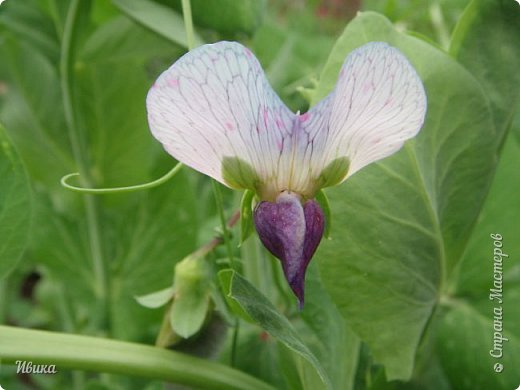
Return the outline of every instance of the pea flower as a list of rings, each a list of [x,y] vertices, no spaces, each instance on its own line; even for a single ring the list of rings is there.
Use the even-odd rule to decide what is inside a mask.
[[[423,125],[426,109],[426,96],[420,79],[407,59],[395,48],[380,42],[369,43],[353,51],[344,61],[335,90],[304,114],[291,112],[270,86],[258,61],[249,49],[235,42],[220,42],[199,47],[184,55],[159,77],[147,95],[148,121],[153,134],[162,144],[167,152],[183,163],[234,189],[254,190],[258,199],[253,215],[255,227],[264,246],[281,261],[286,279],[302,307],[304,299],[304,282],[306,269],[324,234],[324,214],[315,197],[320,189],[338,184],[369,164],[399,151],[405,141],[415,136]]]

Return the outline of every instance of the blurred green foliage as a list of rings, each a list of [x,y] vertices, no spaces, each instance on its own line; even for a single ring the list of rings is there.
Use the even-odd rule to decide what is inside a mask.
[[[429,104],[425,129],[396,155],[363,171],[340,187],[328,190],[334,222],[331,241],[324,242],[307,276],[306,307],[300,314],[283,279],[279,263],[265,252],[254,235],[239,247],[239,229],[233,229],[232,246],[239,270],[220,286],[217,275],[229,275],[229,261],[222,245],[207,255],[209,286],[198,284],[196,315],[180,303],[177,325],[188,336],[203,326],[202,330],[175,347],[183,352],[208,356],[252,374],[279,389],[318,388],[349,389],[509,389],[519,384],[520,328],[520,266],[512,257],[520,251],[515,235],[519,217],[517,172],[520,125],[518,106],[520,86],[520,7],[512,0],[431,0],[427,1],[371,0],[191,1],[197,43],[236,39],[250,47],[261,62],[271,84],[291,109],[303,111],[332,90],[339,66],[351,50],[370,40],[386,41],[402,50],[416,67],[426,86]],[[156,145],[147,128],[144,98],[155,77],[188,50],[180,0],[113,1],[7,0],[0,7],[0,124],[0,170],[0,318],[4,324],[121,339],[152,344],[160,330],[164,311],[144,308],[133,297],[171,287],[176,264],[215,236],[219,218],[210,180],[186,168],[162,187],[135,193],[94,197],[69,192],[58,184],[64,174],[80,171],[83,185],[101,187],[141,183],[162,175],[175,163]],[[157,381],[93,373],[60,371],[57,375],[17,376],[12,367],[1,366],[0,382],[5,388],[154,389],[162,386]],[[493,304],[488,297],[493,275],[491,233],[501,233],[510,258],[505,263],[504,333],[511,340],[504,345],[504,373],[495,374],[489,352],[493,342]],[[223,206],[228,217],[240,207],[239,194],[224,189]],[[247,316],[235,334],[236,316]],[[71,3],[80,7],[71,19]]]

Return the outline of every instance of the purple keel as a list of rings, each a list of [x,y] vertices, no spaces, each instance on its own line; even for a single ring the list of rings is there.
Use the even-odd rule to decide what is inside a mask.
[[[316,200],[308,200],[303,206],[298,196],[288,192],[284,192],[278,196],[275,203],[263,201],[258,204],[254,212],[254,223],[259,236],[265,247],[275,256],[281,260],[284,273],[289,284],[299,301],[300,309],[304,305],[304,285],[306,269],[321,240],[324,230],[324,214]]]

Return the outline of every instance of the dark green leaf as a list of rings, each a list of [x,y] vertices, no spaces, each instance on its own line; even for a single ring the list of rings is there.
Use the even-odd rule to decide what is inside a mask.
[[[473,301],[471,305],[463,301],[454,301],[448,312],[443,319],[439,334],[438,348],[443,368],[449,378],[453,388],[462,390],[485,389],[516,389],[520,382],[520,374],[518,370],[520,363],[520,334],[518,325],[520,321],[520,312],[518,302],[520,295],[520,284],[516,282],[516,286],[506,285],[503,306],[486,298],[480,302]],[[496,356],[503,355],[498,358],[493,358],[489,352],[495,349],[494,344],[498,339],[494,339],[495,332],[499,329],[499,335],[509,340],[500,342],[502,349],[497,349],[493,352]],[[493,308],[503,307],[501,322],[496,322]],[[495,372],[494,366],[498,363],[503,365],[503,371]],[[492,272],[488,272],[488,277],[492,278]]]
[[[46,15],[41,12],[39,2],[35,0],[28,0],[24,1],[14,1],[6,2],[0,10],[0,31],[7,30],[18,38],[17,39],[25,41],[33,47],[42,55],[53,61],[57,61],[59,54],[59,42],[53,22]]]
[[[31,209],[31,191],[23,166],[16,152],[3,127],[0,124],[0,175],[1,179],[0,192],[0,280],[15,266],[21,257],[26,247],[30,225]]]
[[[191,5],[194,21],[198,26],[210,28],[220,32],[229,34],[244,33],[252,34],[260,25],[264,14],[267,0],[191,0]],[[177,6],[181,2],[177,1]]]
[[[472,73],[480,82],[490,101],[497,133],[500,137],[504,136],[518,107],[520,98],[520,42],[518,38],[520,34],[520,15],[518,2],[507,0],[473,0],[468,6],[459,21],[453,34],[450,53]]]

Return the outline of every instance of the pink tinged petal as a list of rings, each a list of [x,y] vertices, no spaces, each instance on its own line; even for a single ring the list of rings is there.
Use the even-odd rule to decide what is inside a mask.
[[[426,112],[426,95],[421,81],[413,67],[399,50],[381,42],[373,42],[365,45],[353,51],[346,59],[341,69],[336,87],[329,95],[309,111],[314,120],[302,123],[303,128],[314,136],[314,152],[311,158],[311,166],[316,170],[323,169],[333,161],[341,157],[347,157],[350,162],[350,168],[343,180],[367,165],[397,152],[403,145],[405,141],[415,136],[423,125]]]
[[[278,186],[288,183],[277,183],[277,174],[281,169],[279,143],[291,133],[295,116],[283,103],[269,85],[258,61],[253,54],[238,43],[220,42],[215,44],[205,45],[191,51],[183,56],[159,77],[147,97],[147,105],[149,124],[153,135],[161,142],[168,153],[185,164],[210,176],[226,185],[231,186],[223,177],[222,166],[226,158],[237,159],[251,167],[259,181],[266,184],[264,191],[274,194],[280,192]],[[239,180],[235,184],[245,183]]]
[[[324,215],[318,203],[313,200],[306,201],[302,207],[300,198],[293,193],[284,192],[278,196],[275,203],[264,201],[259,203],[255,209],[254,214],[255,227],[262,242],[267,249],[282,262],[284,274],[291,288],[298,299],[301,309],[304,302],[304,286],[306,269],[320,242],[324,231]]]
[[[305,113],[299,116],[299,118],[300,122],[306,122],[310,117],[310,113],[308,112],[306,113]]]
[[[337,153],[346,155],[351,161],[349,176],[370,163],[391,155],[400,149],[406,140],[415,136],[422,126],[426,112],[426,95],[421,81],[414,68],[400,51],[383,43],[370,43],[356,50],[348,57],[343,66],[346,70],[343,77],[338,81],[331,109],[329,140],[338,144]],[[373,88],[360,88],[360,86],[370,84]]]

